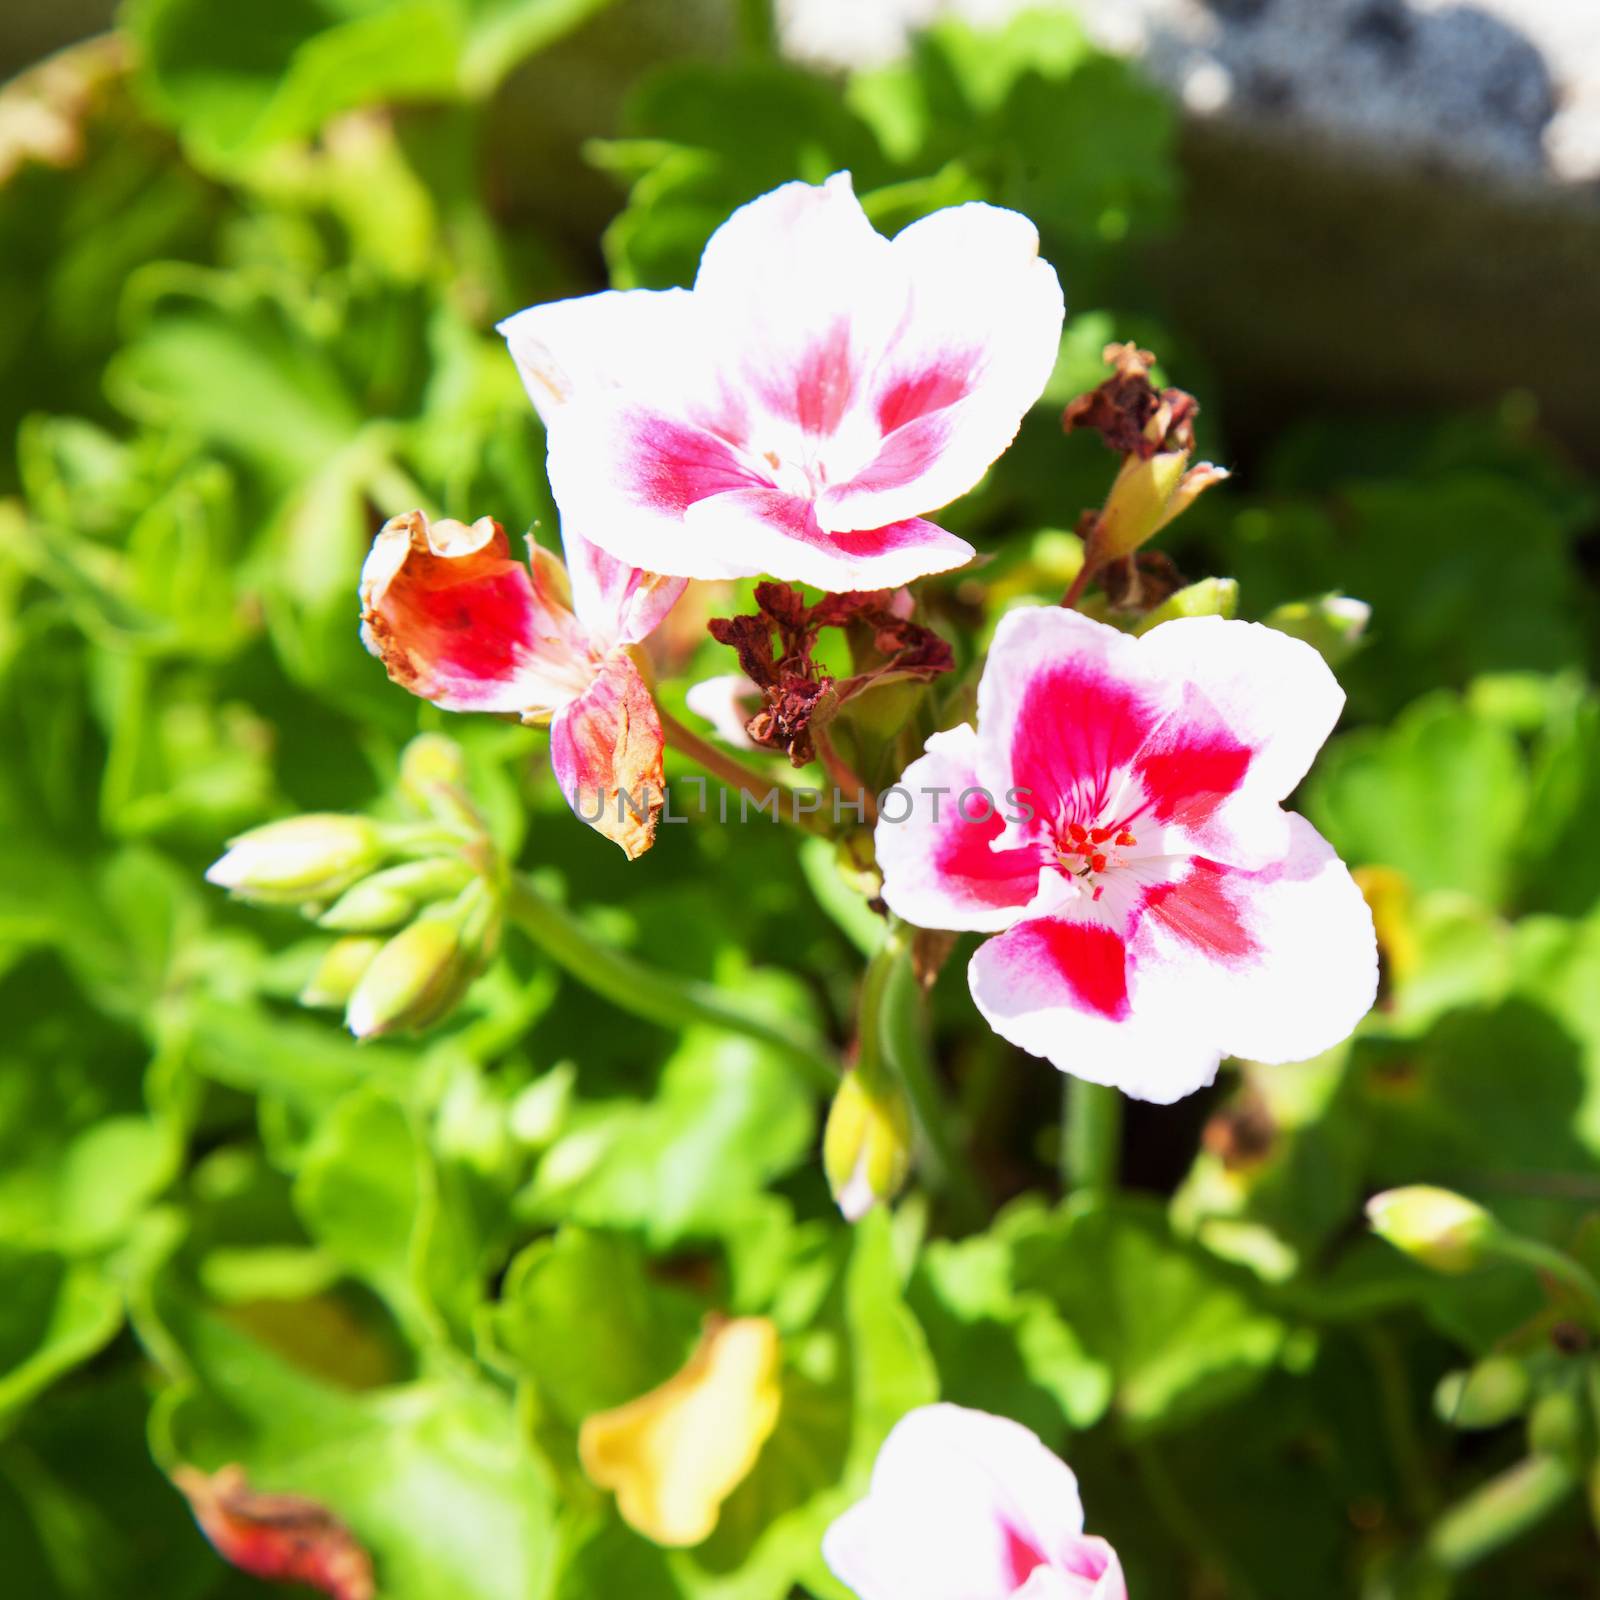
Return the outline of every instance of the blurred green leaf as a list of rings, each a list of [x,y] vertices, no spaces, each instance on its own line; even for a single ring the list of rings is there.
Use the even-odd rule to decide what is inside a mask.
[[[567,1219],[587,1226],[638,1229],[656,1245],[720,1234],[725,1218],[737,1213],[739,1202],[794,1165],[810,1147],[816,1120],[811,1091],[786,1058],[746,1039],[692,1027],[663,1069],[653,1100],[576,1105],[566,1130],[541,1159],[531,1186],[519,1200],[519,1212],[530,1220]]]
[[[1247,1279],[1221,1261],[1172,1236],[1160,1208],[1130,1197],[1113,1203],[1071,1202],[1055,1215],[1042,1215],[1014,1242],[1017,1286],[1046,1296],[1087,1351],[1114,1374],[1113,1409],[1131,1434],[1142,1436],[1170,1428],[1232,1400],[1261,1381],[1282,1357],[1289,1328],[1260,1302]]]

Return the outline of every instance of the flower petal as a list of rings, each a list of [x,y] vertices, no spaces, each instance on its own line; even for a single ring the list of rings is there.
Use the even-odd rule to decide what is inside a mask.
[[[1137,640],[1061,607],[1029,606],[1006,613],[997,628],[978,689],[979,769],[987,782],[1003,791],[1015,785],[1027,790],[1043,824],[1064,808],[1069,816],[1094,819],[1104,815],[1134,758],[1174,707],[1175,691],[1140,671]]]
[[[1284,800],[1299,783],[1338,722],[1346,696],[1320,653],[1304,642],[1265,625],[1210,616],[1178,619],[1159,625],[1138,641],[1144,669],[1162,675],[1179,674],[1202,695],[1231,734],[1252,751],[1245,785],[1252,794],[1273,802]]]
[[[675,350],[691,342],[688,331],[693,319],[690,293],[672,288],[664,291],[608,291],[529,307],[498,324],[533,403],[547,427],[574,401],[650,382]]]
[[[1167,1104],[1210,1082],[1224,1054],[1277,1063],[1307,1059],[1346,1038],[1370,1007],[1376,993],[1377,955],[1370,914],[1348,871],[1307,821],[1289,813],[1290,849],[1283,862],[1255,871],[1236,870],[1205,859],[1173,864],[1169,876],[1141,887],[1126,930],[1087,916],[1027,920],[978,949],[968,970],[974,1001],[995,1030],[1016,1045],[1081,1078],[1114,1085],[1133,1097]]]
[[[916,517],[876,529],[829,535],[821,531],[810,503],[776,489],[752,488],[713,496],[689,508],[684,525],[707,561],[716,560],[720,575],[735,577],[771,572],[836,593],[896,587],[915,578],[965,565],[975,554],[970,544],[932,523]]]
[[[1120,935],[1100,922],[1043,917],[1026,921],[979,947],[968,968],[969,983],[975,1004],[994,1030],[1020,1048],[1090,1082],[1112,1085],[1133,1097],[1167,1104],[1211,1082],[1223,1053],[1193,1017],[1157,1004],[1137,1006],[1130,995],[1126,947]]]
[[[823,1555],[833,1574],[865,1600],[1008,1600],[1040,1567],[1074,1568],[1082,1541],[1082,1513],[1074,1474],[1026,1428],[1008,1419],[941,1403],[912,1411],[894,1427],[879,1453],[868,1496],[832,1524],[823,1540]]]
[[[941,210],[908,226],[891,243],[893,262],[907,280],[909,308],[903,325],[871,377],[869,403],[883,442],[854,476],[826,491],[818,504],[819,521],[830,530],[875,526],[939,508],[971,489],[1014,438],[1023,418],[1042,393],[1056,360],[1065,307],[1055,271],[1038,256],[1038,232],[1028,219],[1010,210],[974,203]]]
[[[533,569],[512,558],[505,532],[488,517],[469,525],[412,512],[391,519],[379,533],[363,567],[360,586],[363,643],[383,662],[391,680],[445,709],[513,712],[531,717],[547,716],[584,690],[593,673],[588,646],[569,607],[565,575],[555,558],[535,549]]]
[[[615,1490],[619,1513],[628,1524],[661,1546],[691,1546],[713,1533],[723,1501],[751,1471],[777,1421],[781,1403],[780,1344],[775,1324],[763,1317],[744,1317],[710,1324],[687,1364],[660,1386],[619,1407],[585,1417],[579,1432],[579,1454],[585,1472],[596,1485]]]
[[[1006,796],[988,793],[977,778],[978,736],[970,724],[930,737],[925,754],[908,767],[896,786],[910,793],[909,813],[899,822],[893,818],[907,806],[898,796],[882,807],[875,834],[876,859],[883,874],[883,898],[898,916],[918,927],[956,930],[999,931],[1015,923],[1040,886],[1041,862],[1036,849],[995,850],[990,847],[1003,831]]]
[[[1014,1600],[1127,1600],[1126,1582],[1116,1553],[1104,1539],[1085,1537],[1079,1541],[1075,1569],[1070,1571],[1044,1567],[1036,1569],[1016,1595]]]
[[[1370,910],[1346,867],[1311,823],[1289,812],[1290,847],[1283,861],[1255,871],[1236,871],[1197,861],[1184,879],[1164,892],[1156,891],[1131,940],[1135,1008],[1149,1004],[1193,1021],[1217,1040],[1224,1053],[1273,1064],[1309,1059],[1345,1039],[1373,1006],[1378,980],[1377,946]]]
[[[832,437],[865,396],[867,383],[906,314],[908,286],[888,240],[873,229],[853,191],[849,173],[836,173],[820,186],[792,181],[736,210],[707,242],[693,290],[718,343],[717,355],[781,433],[812,439]]]
[[[551,724],[550,745],[552,763],[559,786],[577,816],[622,848],[634,860],[652,846],[657,820],[664,802],[663,733],[656,705],[631,657],[617,651],[603,660],[591,686],[557,713]]]
[[[664,620],[686,588],[686,579],[664,577],[619,561],[570,528],[563,531],[563,545],[576,614],[587,635],[590,646],[598,653],[641,642]]]

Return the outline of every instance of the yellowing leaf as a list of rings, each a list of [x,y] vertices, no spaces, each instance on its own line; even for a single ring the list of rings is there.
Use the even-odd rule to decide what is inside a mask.
[[[599,1487],[614,1490],[622,1519],[659,1545],[686,1546],[699,1543],[712,1533],[723,1501],[750,1471],[776,1423],[780,1404],[778,1333],[770,1320],[752,1317],[712,1323],[686,1365],[665,1383],[624,1405],[586,1418],[579,1432],[579,1453],[585,1472]]]

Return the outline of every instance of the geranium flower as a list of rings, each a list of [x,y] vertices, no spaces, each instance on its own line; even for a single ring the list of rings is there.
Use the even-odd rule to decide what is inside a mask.
[[[1344,695],[1312,647],[1261,625],[1210,617],[1170,621],[1138,639],[1059,607],[1024,607],[1002,618],[978,690],[978,723],[935,735],[900,781],[916,803],[891,795],[875,833],[887,904],[907,921],[924,927],[999,932],[974,954],[968,977],[976,1006],[1002,1037],[1064,1070],[1140,1098],[1168,1103],[1211,1081],[1223,1054],[1272,1063],[1306,1059],[1347,1036],[1375,999],[1378,960],[1371,916],[1348,871],[1310,823],[1280,808],[1338,719]]]
[[[708,241],[692,291],[614,291],[532,307],[499,325],[549,433],[549,477],[564,518],[621,560],[691,578],[773,575],[838,592],[889,587],[966,563],[974,551],[923,516],[970,490],[1010,441],[1054,368],[1064,312],[1055,271],[1038,258],[1038,231],[1015,212],[975,203],[937,211],[887,240],[870,225],[844,172],[818,186],[791,182],[739,209]]]
[[[469,525],[412,511],[391,519],[379,533],[362,571],[362,640],[400,686],[447,710],[513,713],[530,723],[549,724],[552,763],[559,785],[575,812],[634,858],[650,847],[664,795],[663,734],[656,706],[630,649],[649,634],[675,603],[686,584],[622,565],[569,531],[564,537],[568,566],[529,539],[531,566],[513,558],[505,532],[487,516]]]
[[[1087,1536],[1075,1476],[1030,1430],[1004,1417],[939,1403],[910,1412],[891,1431],[876,1460],[868,1496],[833,1523],[825,1535],[822,1554],[836,1578],[866,1600],[1127,1600],[1119,1558],[1103,1539]]]

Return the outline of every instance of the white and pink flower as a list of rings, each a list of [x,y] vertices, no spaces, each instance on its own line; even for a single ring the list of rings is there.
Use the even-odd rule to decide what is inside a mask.
[[[892,1429],[877,1458],[868,1496],[833,1523],[824,1538],[823,1555],[834,1575],[862,1600],[1124,1600],[1127,1593],[1118,1557],[1105,1540],[1083,1534],[1084,1519],[1075,1476],[1030,1430],[1007,1418],[939,1403],[910,1412]]]
[[[635,857],[650,847],[664,794],[662,725],[632,649],[656,627],[680,596],[686,583],[625,566],[570,532],[564,537],[568,566],[529,539],[531,566],[513,557],[505,531],[487,516],[469,525],[412,512],[392,518],[379,533],[362,571],[362,640],[400,686],[447,710],[513,713],[529,723],[549,724],[551,759],[559,785],[578,815]]]
[[[613,291],[528,308],[500,325],[548,433],[550,479],[563,518],[623,562],[694,578],[770,575],[835,591],[878,589],[960,566],[974,555],[966,543],[923,517],[971,489],[1011,440],[1048,379],[1057,355],[1064,305],[1055,272],[1039,258],[1035,226],[1014,212],[974,203],[938,211],[888,239],[874,231],[843,172],[819,186],[792,182],[740,208],[708,241],[693,290]]]
[[[998,933],[974,954],[968,977],[976,1006],[1003,1038],[1073,1074],[1147,1100],[1170,1102],[1210,1082],[1224,1054],[1272,1063],[1306,1059],[1347,1037],[1375,999],[1378,960],[1371,916],[1349,872],[1309,822],[1281,807],[1336,723],[1344,695],[1315,649],[1265,626],[1211,617],[1175,620],[1136,638],[1058,607],[1027,607],[1001,619],[978,690],[978,723],[935,735],[901,780],[915,804],[885,808],[875,836],[887,904],[916,926]]]

